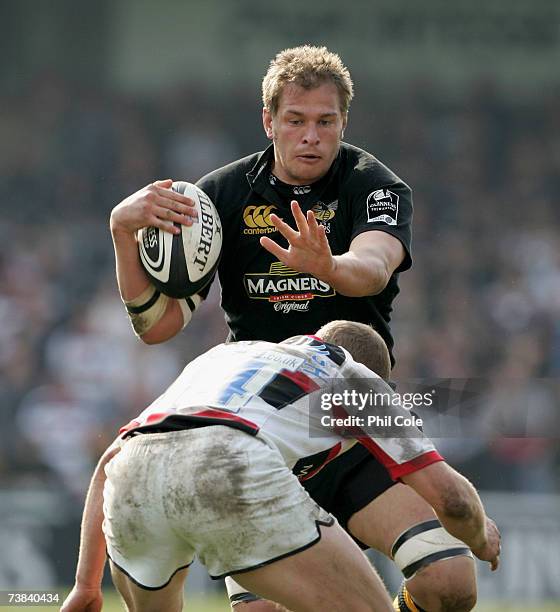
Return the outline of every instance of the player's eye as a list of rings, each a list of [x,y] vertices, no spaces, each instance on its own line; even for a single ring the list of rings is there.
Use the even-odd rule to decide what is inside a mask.
[[[322,119],[324,120],[320,120],[319,123],[322,126],[329,126],[333,124],[334,123],[332,120]]]

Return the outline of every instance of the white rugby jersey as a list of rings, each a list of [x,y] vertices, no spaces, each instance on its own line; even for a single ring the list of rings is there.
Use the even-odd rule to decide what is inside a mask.
[[[326,343],[314,336],[296,336],[278,344],[261,341],[247,341],[218,345],[188,364],[171,386],[135,419],[121,429],[122,438],[142,431],[179,429],[189,427],[195,423],[228,425],[264,439],[279,450],[288,466],[302,480],[313,476],[330,461],[353,446],[357,442],[362,443],[387,469],[394,480],[442,459],[430,440],[415,426],[399,427],[399,437],[388,437],[387,427],[381,426],[338,428],[322,417],[326,414],[321,407],[321,400],[345,389],[358,388],[393,394],[389,386],[365,366],[354,361],[348,352],[342,348]],[[389,402],[377,410],[382,417],[411,416],[407,411]],[[335,407],[337,418],[363,416],[354,405]]]

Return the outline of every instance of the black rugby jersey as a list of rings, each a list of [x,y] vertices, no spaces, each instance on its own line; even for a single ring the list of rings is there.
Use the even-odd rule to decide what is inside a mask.
[[[264,340],[277,342],[294,335],[311,333],[331,320],[344,319],[371,324],[385,339],[392,357],[393,340],[389,326],[393,301],[399,291],[398,273],[410,267],[412,200],[410,187],[372,155],[352,145],[342,143],[339,153],[326,176],[310,186],[287,186],[271,174],[274,151],[272,145],[262,152],[251,155],[212,172],[199,180],[196,184],[211,197],[220,215],[223,229],[223,250],[218,272],[222,289],[222,304],[230,331],[230,340]],[[260,245],[259,238],[265,234],[286,248],[287,242],[272,225],[269,214],[275,213],[296,230],[289,202],[294,199],[298,201],[304,213],[311,209],[319,223],[324,225],[333,255],[340,255],[348,251],[351,241],[362,232],[376,230],[387,232],[400,240],[405,250],[405,258],[382,292],[374,296],[352,298],[337,294],[331,286],[307,273],[300,273],[286,267]]]

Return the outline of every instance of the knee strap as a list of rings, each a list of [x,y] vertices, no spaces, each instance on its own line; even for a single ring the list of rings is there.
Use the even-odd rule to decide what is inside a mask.
[[[436,561],[457,556],[472,556],[470,549],[466,544],[448,533],[437,519],[433,519],[415,525],[403,532],[395,541],[391,550],[391,556],[407,580],[412,578],[418,570]]]

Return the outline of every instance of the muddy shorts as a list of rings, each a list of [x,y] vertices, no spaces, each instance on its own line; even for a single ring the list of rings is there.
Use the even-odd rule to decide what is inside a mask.
[[[164,588],[178,570],[188,566],[196,554],[213,578],[254,569],[307,548],[320,539],[319,524],[330,525],[335,520],[313,502],[283,461],[277,449],[263,440],[227,426],[213,425],[188,430],[137,435],[126,441],[122,449],[105,467],[107,478],[104,491],[104,530],[108,554],[113,563],[139,586],[151,589]]]

